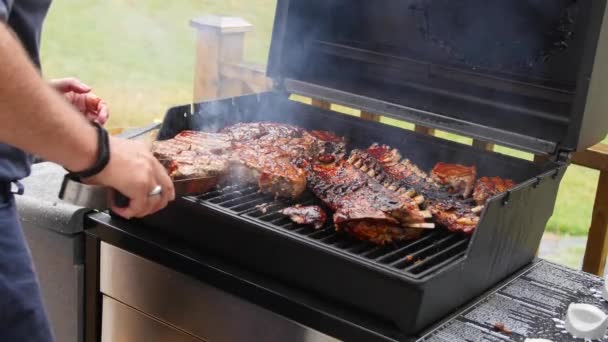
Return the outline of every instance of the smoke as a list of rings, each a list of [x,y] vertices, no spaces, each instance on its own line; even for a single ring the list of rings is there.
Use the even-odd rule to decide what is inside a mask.
[[[568,46],[576,37],[574,29],[580,3],[575,0],[406,0],[383,0],[379,2],[336,0],[289,1],[289,11],[278,12],[288,18],[280,18],[279,26],[286,31],[274,37],[269,68],[280,89],[281,79],[290,78],[429,111],[545,139],[558,139],[569,112],[569,97],[560,93],[558,101],[550,86],[569,91],[573,89],[578,69],[571,66],[577,52]],[[189,119],[191,129],[213,132],[237,122],[264,121],[278,121],[301,124],[310,121],[298,113],[272,106],[272,101],[262,102],[254,97],[214,101],[195,106]],[[361,108],[359,103],[344,103],[355,108]],[[313,123],[312,127],[322,128],[323,123]],[[449,67],[453,72],[441,72]],[[478,74],[470,79],[471,72]]]

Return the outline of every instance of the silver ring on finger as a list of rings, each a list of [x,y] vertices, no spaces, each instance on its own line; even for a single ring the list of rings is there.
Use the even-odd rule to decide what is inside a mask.
[[[161,195],[163,191],[162,186],[158,185],[147,195],[151,197]]]

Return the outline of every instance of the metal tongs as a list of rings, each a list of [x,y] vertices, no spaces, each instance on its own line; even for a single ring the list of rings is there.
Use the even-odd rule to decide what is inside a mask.
[[[83,183],[66,175],[63,181],[59,195],[60,199],[69,203],[86,208],[100,210],[107,210],[111,208],[113,203],[120,208],[125,208],[129,206],[130,199],[122,194],[110,188],[104,186],[92,185]],[[217,185],[218,181],[218,177],[206,177],[183,179],[178,179],[173,181],[176,196],[188,196],[201,194],[208,191]],[[154,130],[148,135],[144,137],[143,141],[152,149],[152,143],[156,138],[159,130]],[[159,158],[159,162],[168,170],[172,161]]]
[[[107,210],[111,208],[113,203],[120,208],[124,208],[129,206],[130,199],[113,189],[104,186],[92,185],[83,183],[78,180],[65,176],[61,188],[59,195],[60,199],[67,202],[81,207],[98,210]],[[205,193],[217,185],[218,177],[208,177],[206,178],[200,178],[182,179],[173,181],[176,196],[187,196]]]

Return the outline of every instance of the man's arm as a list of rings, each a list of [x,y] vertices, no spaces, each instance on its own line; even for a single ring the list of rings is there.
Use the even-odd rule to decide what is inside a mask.
[[[94,127],[64,99],[60,95],[44,82],[9,28],[0,23],[0,121],[0,141],[37,155],[47,160],[55,162],[73,171],[79,171],[87,169],[95,163],[98,149],[97,142],[97,133]],[[96,183],[111,186],[132,199],[129,209],[114,208],[117,213],[127,217],[147,215],[165,206],[174,196],[172,183],[163,168],[141,144],[112,138],[110,143],[111,155],[109,164],[100,174],[91,179]],[[161,185],[164,189],[162,196],[149,197],[147,194],[157,185]]]
[[[95,129],[65,101],[44,82],[33,65],[29,60],[24,50],[12,33],[5,25],[0,23],[0,77],[3,81],[0,85],[0,141],[38,155],[45,159],[56,162],[72,170],[83,170],[89,167],[95,162],[97,150],[97,135]]]

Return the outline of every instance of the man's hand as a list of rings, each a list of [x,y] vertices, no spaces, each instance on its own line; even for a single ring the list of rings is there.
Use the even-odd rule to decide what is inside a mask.
[[[126,140],[110,137],[110,160],[108,165],[101,173],[86,181],[111,187],[129,198],[130,202],[129,208],[120,208],[113,206],[112,210],[117,214],[126,218],[141,217],[151,214],[165,207],[167,203],[175,198],[173,183],[164,168],[142,142]],[[148,195],[159,184],[162,188],[162,194],[155,196]]]
[[[109,118],[109,112],[106,103],[100,98],[91,92],[91,88],[77,79],[73,78],[64,78],[60,79],[52,80],[49,82],[52,87],[60,93],[79,111],[85,115],[88,120],[96,122],[102,125],[106,123]]]

